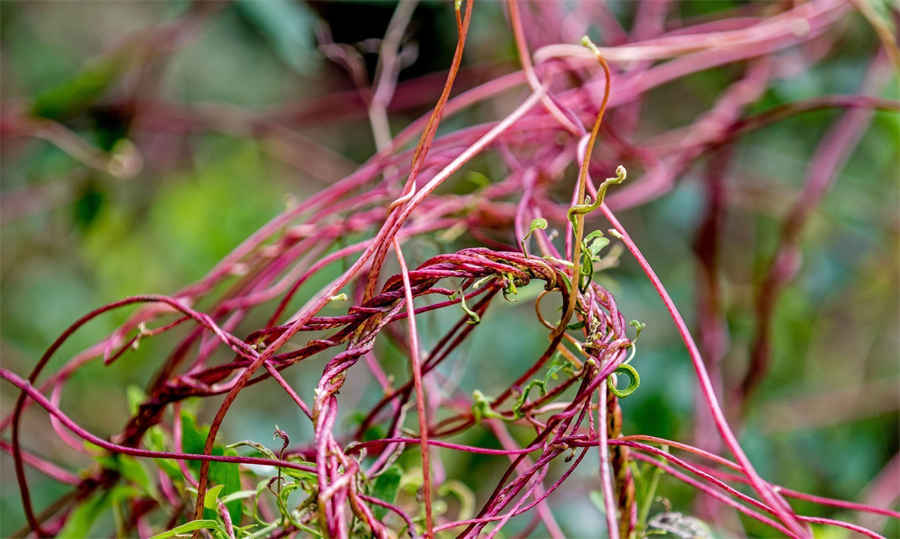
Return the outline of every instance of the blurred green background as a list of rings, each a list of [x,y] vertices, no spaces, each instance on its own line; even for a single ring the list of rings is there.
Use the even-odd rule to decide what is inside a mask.
[[[328,28],[335,42],[356,45],[371,78],[377,57],[366,43],[382,37],[395,6],[389,2],[294,2],[279,0],[190,5],[186,2],[1,2],[3,119],[2,176],[2,290],[2,366],[24,374],[67,324],[91,309],[127,295],[172,292],[202,276],[219,258],[284,207],[286,197],[303,198],[335,180],[374,153],[374,141],[360,105],[313,107],[334,95],[353,95],[353,80],[317,50],[317,34]],[[867,133],[803,233],[803,267],[781,297],[775,314],[773,369],[753,399],[739,436],[763,476],[794,489],[856,501],[898,449],[900,278],[900,117],[877,112]],[[777,242],[780,219],[801,188],[807,160],[838,111],[803,114],[741,139],[727,177],[729,207],[721,241],[723,309],[730,342],[723,366],[726,381],[742,377],[754,328],[753,294]],[[695,383],[689,359],[655,292],[629,259],[603,277],[627,317],[647,322],[639,347],[640,390],[623,402],[626,433],[644,433],[690,441],[693,436]],[[702,164],[691,169],[668,195],[620,215],[693,326],[697,262],[691,247],[703,211]],[[528,305],[497,302],[460,355],[457,373],[462,390],[490,393],[544,346],[546,338]],[[83,425],[99,435],[119,431],[127,417],[126,386],[144,386],[173,340],[151,340],[111,368],[89,363],[68,384],[61,406]],[[810,71],[773,85],[751,111],[823,94],[854,92],[878,43],[864,20],[854,14],[837,25],[840,45]],[[741,71],[727,67],[697,74],[649,92],[638,132],[649,135],[684,124],[708,108]],[[263,385],[247,390],[227,420],[222,439],[268,441],[276,423],[299,444],[310,435],[309,425],[281,395]],[[477,4],[460,84],[466,86],[518,67],[514,45],[499,2]],[[418,46],[415,61],[400,73],[402,81],[437,73],[448,67],[455,39],[452,11],[446,2],[424,2],[416,10],[407,41]],[[583,493],[597,487],[593,455],[554,500],[565,533],[586,538],[602,527],[603,516]],[[38,116],[55,119],[90,144],[113,154],[128,173],[91,168],[47,141],[21,134],[21,123]],[[43,413],[30,413],[26,446],[73,470],[90,463],[56,440]],[[482,495],[506,461],[442,453],[448,472]],[[25,523],[9,457],[1,457],[0,536],[7,536]],[[111,332],[128,312],[117,312],[88,325],[57,356],[56,364]],[[428,110],[440,86],[432,83],[430,91],[406,100],[390,117],[395,131]],[[322,365],[320,359],[286,371],[303,396],[309,396]],[[667,478],[661,490],[675,509],[691,514],[694,492]],[[480,105],[448,120],[443,130],[497,117],[491,105]],[[733,9],[739,2],[688,2],[678,6],[682,17]],[[40,508],[67,490],[34,473],[34,495]],[[358,367],[346,392],[369,404],[378,393]],[[434,314],[421,322],[424,344],[435,342],[447,317]],[[260,134],[247,126],[249,117],[283,119],[280,129]],[[402,357],[385,343],[378,355],[404,380]],[[434,252],[433,242],[420,242],[409,253],[413,265]],[[612,3],[623,22],[632,19],[635,3]],[[811,514],[841,516],[839,512],[801,503],[796,507]],[[0,405],[7,414],[17,393],[4,385]],[[313,168],[301,157],[314,151],[325,168]],[[490,155],[482,172],[502,170],[496,155]],[[149,50],[133,45],[170,31]],[[883,97],[900,98],[896,76]],[[900,537],[900,527],[891,522],[887,534]],[[477,430],[466,440],[484,443]],[[327,276],[303,289],[311,293]]]

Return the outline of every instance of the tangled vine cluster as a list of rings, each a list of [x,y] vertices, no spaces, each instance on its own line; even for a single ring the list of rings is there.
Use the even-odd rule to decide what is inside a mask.
[[[450,97],[461,65],[475,1],[455,2],[458,44],[441,93],[431,113],[392,137],[385,114],[397,84],[397,42],[416,2],[403,0],[382,43],[378,77],[364,93],[379,152],[355,172],[290,207],[240,244],[201,280],[171,295],[129,297],[95,309],[66,329],[25,378],[3,368],[0,376],[22,391],[13,412],[3,420],[29,526],[22,534],[75,536],[101,508],[115,506],[120,533],[163,538],[187,533],[212,537],[497,536],[514,516],[532,515],[525,532],[562,537],[550,498],[592,451],[599,454],[598,508],[604,512],[609,536],[627,538],[664,530],[684,537],[708,534],[700,520],[671,512],[652,513],[659,474],[666,474],[786,536],[810,537],[810,523],[840,526],[874,538],[880,535],[857,524],[800,514],[789,504],[791,498],[898,518],[896,511],[796,492],[763,479],[743,451],[723,411],[710,370],[668,293],[612,210],[630,208],[662,195],[699,156],[721,150],[741,135],[785,117],[820,108],[849,109],[827,141],[829,156],[847,154],[874,109],[898,109],[898,103],[875,97],[896,66],[896,44],[887,36],[856,96],[829,96],[744,117],[743,112],[774,80],[820,58],[831,30],[854,6],[841,0],[819,0],[782,6],[763,15],[712,20],[666,32],[651,0],[629,35],[600,3],[586,2],[574,9],[603,29],[604,42],[528,47],[542,16],[558,21],[563,5],[505,3],[522,68]],[[639,388],[640,357],[634,346],[642,325],[620,312],[612,293],[592,279],[614,263],[625,249],[634,256],[665,304],[691,356],[700,392],[730,459],[679,441],[623,432],[620,401]],[[521,372],[509,373],[507,388],[495,395],[439,390],[444,379],[438,370],[477,329],[488,308],[501,301],[534,302],[536,320],[547,330],[547,347],[521,362]],[[122,363],[142,341],[168,334],[181,336],[141,395],[134,396],[132,416],[120,433],[103,438],[79,426],[58,406],[65,383],[86,362]],[[639,96],[668,81],[725,63],[746,65],[743,77],[722,94],[714,108],[685,129],[640,147],[630,142]],[[311,440],[294,440],[272,425],[283,446],[276,451],[256,442],[225,443],[219,433],[223,421],[246,387],[276,383],[312,426]],[[763,329],[741,392],[750,394],[764,372],[769,353],[766,326],[778,289],[789,279],[783,262],[797,247],[798,231],[840,163],[829,157],[812,161],[809,184],[788,221],[759,306]],[[94,454],[99,465],[77,476],[22,447],[23,410],[36,404],[47,411],[56,434],[76,451]],[[490,455],[504,471],[490,496],[477,500],[454,478],[435,479],[442,450]],[[43,372],[55,353],[84,324],[110,311],[141,306],[113,335],[72,357],[55,373]],[[531,92],[503,119],[436,135],[442,118],[525,85]],[[381,383],[383,396],[352,429],[341,428],[341,392],[347,378],[364,373]],[[506,176],[466,194],[447,194],[438,188],[483,152],[496,152],[506,166]],[[442,247],[464,235],[480,246],[445,251],[410,269],[404,259],[403,244],[419,236],[443,239]],[[32,504],[26,466],[72,486],[70,493],[40,512]],[[419,345],[416,317],[436,310],[456,312],[457,320],[430,350]],[[408,357],[409,378],[400,384],[385,374],[374,346],[387,338]],[[322,362],[311,403],[281,374],[298,362]],[[293,312],[288,308],[304,284],[343,262],[347,268]],[[491,432],[500,448],[472,446],[448,440],[479,427]],[[207,427],[188,410],[188,400],[216,398],[221,402]],[[419,452],[421,468],[403,471],[394,464],[403,452]],[[530,441],[521,445],[509,432],[510,425],[530,428]],[[544,285],[535,300],[519,292],[533,281]],[[247,331],[241,323],[262,313],[266,325]],[[643,172],[628,182],[622,162]],[[619,114],[614,125],[603,119],[609,110]],[[596,145],[603,146],[602,158],[590,159]],[[613,175],[598,185],[592,178]],[[566,171],[579,170],[574,183]]]

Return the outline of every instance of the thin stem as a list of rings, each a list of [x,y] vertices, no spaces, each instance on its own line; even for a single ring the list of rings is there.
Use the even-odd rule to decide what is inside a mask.
[[[605,217],[621,236],[624,244],[635,258],[663,301],[688,351],[697,376],[701,392],[714,419],[717,428],[726,445],[735,457],[754,488],[791,532],[802,538],[810,535],[809,531],[797,521],[796,517],[784,501],[758,474],[741,447],[730,427],[718,401],[702,357],[684,320],[663,284],[626,230],[605,204],[601,204],[600,208]]]
[[[619,527],[616,518],[617,513],[615,500],[613,494],[613,487],[610,470],[610,463],[607,433],[608,432],[606,384],[600,384],[598,391],[599,407],[598,434],[598,440],[600,456],[600,472],[608,538],[613,539],[619,539]]]
[[[605,79],[604,93],[598,114],[594,123],[584,151],[584,157],[581,163],[574,205],[578,206],[584,204],[588,174],[592,152],[601,126],[609,99],[611,88],[611,77],[609,67],[606,60],[597,52],[596,57],[602,68]],[[582,240],[584,232],[584,215],[580,213],[575,213],[576,225],[572,242],[572,254],[570,259],[572,263],[571,276],[572,292],[569,297],[564,314],[554,333],[561,334],[565,331],[574,312],[576,304],[580,279]]]
[[[431,474],[428,443],[428,424],[419,355],[419,345],[415,317],[415,311],[408,270],[399,244],[395,237],[393,244],[401,270],[405,296],[409,337],[409,359],[416,397],[416,406],[419,424],[420,444],[423,472],[423,486],[425,503],[426,525],[425,538],[430,539],[434,538],[431,493]]]

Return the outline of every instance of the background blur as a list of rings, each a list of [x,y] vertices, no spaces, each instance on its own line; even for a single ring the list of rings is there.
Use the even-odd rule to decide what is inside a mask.
[[[374,153],[374,143],[356,85],[372,80],[379,44],[395,7],[389,2],[243,1],[229,3],[147,2],[0,2],[2,41],[2,277],[2,365],[24,374],[63,328],[90,309],[130,294],[169,293],[203,275],[221,256],[283,208],[287,197],[302,198],[341,177]],[[845,499],[865,500],[867,486],[899,450],[900,396],[900,192],[900,117],[876,112],[870,128],[804,231],[801,269],[780,298],[775,312],[773,368],[750,402],[740,439],[762,475],[794,489]],[[722,375],[732,382],[742,378],[754,329],[753,294],[777,242],[780,219],[799,191],[812,150],[839,111],[823,111],[796,116],[740,140],[726,180],[729,207],[720,242],[722,300],[728,337]],[[626,431],[692,441],[695,391],[691,364],[656,294],[631,261],[625,257],[602,281],[615,294],[623,314],[647,323],[638,348],[641,388],[623,403]],[[664,198],[620,215],[694,327],[698,262],[692,246],[703,212],[702,159]],[[456,40],[452,10],[446,2],[423,2],[417,7],[408,35],[400,88],[390,110],[394,131],[426,112],[436,98]],[[125,387],[145,385],[170,340],[144,342],[136,354],[110,368],[91,362],[68,384],[61,407],[98,435],[118,431],[127,417]],[[523,355],[534,355],[546,339],[529,306],[497,303],[466,348],[469,362],[460,384],[489,393]],[[855,92],[878,41],[864,19],[854,14],[841,23],[842,40],[815,69],[774,85],[749,111],[825,94]],[[725,66],[662,86],[648,94],[638,133],[653,134],[685,124],[707,108],[740,72]],[[519,68],[514,43],[500,3],[487,1],[477,4],[458,90]],[[269,441],[274,422],[300,443],[310,432],[280,393],[254,386],[229,415],[222,438]],[[56,440],[42,412],[31,414],[25,445],[74,470],[89,463]],[[6,536],[25,523],[9,456],[0,456],[0,536]],[[603,518],[588,499],[579,496],[560,506],[559,522],[572,537],[590,533]],[[57,361],[111,332],[127,313],[116,313],[89,324],[59,355]],[[328,40],[353,46],[366,70],[354,76],[319,50]],[[469,473],[472,489],[499,473],[486,462],[468,455],[444,463]],[[740,1],[680,2],[671,16],[688,18],[739,7]],[[448,119],[440,132],[498,116],[488,103]],[[694,492],[667,478],[661,490],[677,509],[690,513]],[[285,372],[306,397],[322,365],[305,363]],[[66,490],[35,474],[36,505],[41,508]],[[421,328],[426,345],[437,337],[442,318],[424,318]],[[377,392],[358,380],[347,387],[366,404]],[[411,265],[422,261],[434,248],[426,242],[410,248]],[[624,22],[633,17],[633,2],[610,3]],[[52,119],[66,128],[55,132],[30,124],[39,117]],[[576,482],[592,482],[597,463],[586,461]],[[7,415],[17,394],[3,386],[0,408]],[[386,346],[381,355],[401,373],[403,359]],[[837,513],[800,503],[799,510],[831,516]],[[883,97],[900,98],[896,77]]]

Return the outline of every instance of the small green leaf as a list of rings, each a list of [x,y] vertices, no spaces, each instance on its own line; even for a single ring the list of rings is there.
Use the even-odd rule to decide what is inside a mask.
[[[245,440],[230,444],[225,447],[228,449],[235,449],[239,447],[248,447],[252,448],[265,458],[276,460],[277,458],[274,452],[270,449],[262,444],[261,443],[249,440]]]
[[[197,425],[193,415],[182,409],[182,444],[185,453],[202,454],[209,431],[209,427]],[[209,484],[224,484],[223,492],[226,496],[241,490],[239,466],[235,463],[219,462],[211,462],[209,469]],[[238,526],[243,516],[243,506],[240,500],[235,500],[226,504],[233,523]],[[219,456],[238,456],[237,452],[233,449],[215,445],[210,453]],[[188,465],[197,472],[200,468],[200,461],[191,461]],[[204,514],[209,518],[215,518],[215,512],[208,510]]]
[[[308,73],[316,60],[314,30],[316,18],[305,3],[288,0],[238,0],[236,5],[239,10],[271,43],[278,56],[288,65],[300,73]]]
[[[469,171],[465,179],[475,185],[476,188],[479,189],[485,188],[491,184],[491,180],[487,176],[480,172],[476,171]]]
[[[241,490],[241,486],[238,463],[212,462],[209,471],[209,479],[211,484],[222,484],[223,488],[222,493],[227,496]],[[226,504],[233,523],[237,525],[242,521],[243,511],[243,505],[240,500],[234,500]],[[237,452],[232,449],[225,449],[218,447],[214,447],[212,454],[231,456],[238,456]]]
[[[184,534],[198,530],[209,529],[218,531],[223,534],[226,534],[224,527],[215,520],[194,520],[181,525],[162,533],[152,536],[151,539],[164,539],[175,536],[180,534]]]
[[[204,497],[204,507],[207,509],[216,510],[218,506],[218,498],[219,494],[225,486],[224,484],[219,484],[207,490]]]
[[[400,467],[394,465],[387,469],[375,479],[371,494],[374,497],[389,503],[394,503],[403,473]],[[387,508],[375,505],[371,508],[376,519],[381,520],[387,513]]]
[[[460,520],[466,520],[472,517],[474,513],[476,498],[474,492],[465,484],[457,480],[447,480],[439,488],[438,493],[442,496],[446,496],[450,494],[454,495],[459,501],[459,509],[457,518]]]
[[[643,495],[640,498],[638,505],[638,525],[640,530],[646,530],[648,526],[648,518],[655,499],[660,477],[662,473],[662,467],[654,466],[645,463],[645,466],[651,468],[648,479],[646,473],[642,474],[642,478],[637,483]],[[661,450],[668,453],[668,446],[662,446]],[[657,459],[664,462],[661,456]]]
[[[90,454],[98,456],[105,454],[105,449],[104,449],[97,445],[85,440],[83,444],[84,449]]]
[[[182,434],[182,445],[184,453],[198,454],[202,453],[204,448],[207,436],[209,432],[208,427],[199,427],[193,415],[186,410],[182,410],[181,414]],[[199,471],[201,465],[199,461],[190,461],[188,465],[193,468]]]
[[[89,66],[83,69],[70,79],[38,95],[32,104],[31,111],[33,115],[51,119],[59,119],[78,112],[102,96],[114,82],[125,66],[124,58],[120,55]]]
[[[584,244],[585,248],[590,254],[592,258],[596,258],[599,254],[599,252],[609,244],[610,240],[604,236],[603,230],[596,230],[588,234],[584,239]]]
[[[502,292],[505,300],[512,302],[518,295],[518,290],[515,283],[515,277],[510,274],[504,274],[504,281],[505,285]]]
[[[288,506],[288,498],[294,491],[299,490],[303,487],[301,483],[290,483],[281,488],[276,499],[278,505],[279,511],[283,517],[296,527],[301,528],[303,523],[296,519],[296,514]]]
[[[117,471],[123,478],[135,484],[141,488],[143,492],[153,497],[157,496],[155,486],[151,480],[149,475],[141,462],[134,458],[127,455],[120,454],[97,457],[96,460],[105,468]]]
[[[155,451],[163,452],[168,450],[168,444],[166,435],[159,426],[149,428],[144,438],[144,442],[148,449]],[[173,459],[154,459],[154,461],[168,476],[174,480],[184,480],[183,474],[177,464]]]
[[[282,468],[282,473],[287,476],[298,480],[299,481],[309,481],[313,482],[317,481],[317,477],[315,473],[307,471],[295,469],[296,468]]]
[[[546,219],[542,218],[537,218],[531,221],[529,231],[529,235],[533,233],[537,229],[544,230],[548,227],[548,223]]]
[[[558,379],[559,372],[564,371],[573,376],[577,374],[571,362],[565,357],[560,354],[556,354],[551,361],[544,379],[547,384],[552,380]]]
[[[67,520],[65,525],[56,538],[67,539],[79,539],[91,536],[90,532],[93,525],[99,516],[111,506],[112,498],[111,492],[104,492],[93,495],[85,502],[79,505],[71,514]]]
[[[592,503],[601,513],[605,514],[605,507],[603,499],[602,494],[599,490],[592,490],[589,494],[589,498]]]
[[[254,490],[241,490],[223,497],[222,497],[221,501],[227,505],[228,503],[233,501],[247,499],[253,497],[258,493]]]
[[[650,518],[648,523],[650,527],[659,529],[679,537],[697,539],[711,539],[712,535],[708,526],[705,522],[695,517],[676,512],[666,511],[668,512],[659,513]]]
[[[147,396],[142,389],[135,385],[131,385],[126,388],[126,396],[130,413],[133,415],[137,414],[140,405],[147,400]]]

